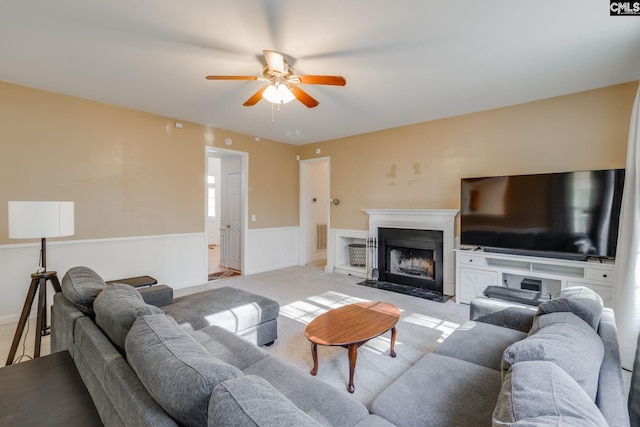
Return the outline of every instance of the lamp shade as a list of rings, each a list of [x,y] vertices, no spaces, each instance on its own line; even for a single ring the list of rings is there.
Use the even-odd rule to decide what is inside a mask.
[[[273,85],[273,84],[268,86],[262,94],[263,98],[272,103],[277,104],[285,104],[295,99],[295,97],[289,88],[285,84],[281,84]]]
[[[42,238],[68,236],[74,234],[74,202],[62,201],[8,201],[9,238],[21,239],[22,238]]]

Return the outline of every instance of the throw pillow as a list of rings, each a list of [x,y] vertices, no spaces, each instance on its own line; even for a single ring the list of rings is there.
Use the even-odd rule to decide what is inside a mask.
[[[598,334],[584,322],[572,313],[561,312],[543,315],[536,318],[528,337],[509,346],[503,354],[502,365],[502,372],[504,377],[508,369],[519,362],[539,360],[553,362],[573,378],[585,391],[594,402],[597,392],[599,372],[604,355],[604,346]]]
[[[107,286],[103,279],[95,272],[87,267],[80,266],[71,268],[67,271],[62,280],[61,286],[63,295],[81,311],[87,315],[94,316],[93,305],[94,300],[101,291]]]
[[[516,364],[507,372],[493,413],[492,426],[563,426],[572,427],[595,426],[609,426],[604,417],[595,404],[578,384],[567,374],[553,363],[542,361],[531,361]]]
[[[209,400],[215,386],[228,379],[235,378],[243,375],[239,369],[223,362],[212,356],[171,318],[163,314],[140,316],[134,322],[125,340],[127,360],[149,393],[181,426],[207,426]]]
[[[563,289],[552,299],[543,303],[538,306],[537,315],[547,314],[557,312],[569,312],[573,313],[590,325],[593,329],[597,331],[603,307],[603,299],[594,291],[585,287],[577,286]]]
[[[208,426],[217,427],[252,426],[269,427],[303,427],[310,426],[317,427],[321,425],[301,410],[267,381],[257,376],[249,375],[225,381],[216,386],[212,394],[209,405]]]
[[[572,286],[560,290],[554,297],[571,298],[579,298],[590,299],[599,303],[600,306],[604,306],[604,302],[599,294],[593,290],[584,286]]]
[[[126,336],[135,320],[142,315],[159,314],[163,314],[162,310],[154,306],[146,304],[139,292],[133,287],[129,285],[116,283],[108,286],[95,298],[93,305],[96,323],[115,345],[119,351],[124,352]]]

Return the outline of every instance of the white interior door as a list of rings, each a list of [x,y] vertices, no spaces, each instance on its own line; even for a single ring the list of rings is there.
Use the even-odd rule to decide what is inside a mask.
[[[207,164],[207,225],[206,229],[207,233],[207,241],[208,245],[220,245],[221,238],[220,237],[220,196],[221,192],[220,177],[220,166],[221,162],[220,158],[210,157],[209,156]]]
[[[207,147],[207,171],[215,169],[210,165],[209,157],[219,161],[215,180],[216,184],[216,215],[218,219],[218,227],[215,234],[219,234],[220,254],[219,266],[223,268],[232,268],[242,272],[245,270],[246,246],[243,241],[247,234],[246,208],[248,204],[248,188],[247,184],[248,154],[231,150]],[[208,217],[205,227],[215,227],[215,223],[210,225]],[[212,260],[207,256],[207,265]],[[209,188],[207,187],[207,199],[209,196]]]
[[[327,249],[329,229],[330,200],[329,183],[329,158],[320,158],[302,161],[300,165],[300,229],[299,256],[301,265],[323,261],[327,260]]]
[[[241,173],[232,173],[227,175],[228,197],[228,224],[226,225],[227,243],[226,253],[228,257],[227,264],[227,268],[241,270],[241,252],[242,230],[242,208],[241,204],[242,198],[242,177]]]

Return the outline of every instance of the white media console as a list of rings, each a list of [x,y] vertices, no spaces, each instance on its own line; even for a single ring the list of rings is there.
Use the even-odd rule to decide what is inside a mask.
[[[594,261],[578,261],[539,257],[514,255],[463,249],[456,249],[456,302],[468,304],[474,298],[482,295],[487,286],[494,285],[520,289],[522,280],[527,279],[539,280],[541,284],[541,291],[549,293],[553,296],[561,289],[573,286],[585,286],[595,291],[603,298],[606,307],[610,307],[612,302],[615,268],[615,264],[611,261],[604,262]]]

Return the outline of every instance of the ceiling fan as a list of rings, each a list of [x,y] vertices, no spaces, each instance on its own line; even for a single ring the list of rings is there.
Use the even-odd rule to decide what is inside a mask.
[[[277,52],[268,50],[262,50],[267,64],[263,69],[263,76],[220,76],[210,75],[205,78],[209,80],[257,80],[269,82],[250,97],[243,105],[246,106],[253,106],[263,98],[275,104],[287,103],[294,99],[297,99],[308,108],[313,108],[320,104],[319,102],[297,86],[297,84],[306,84],[327,85],[344,86],[346,82],[345,78],[341,76],[309,75],[296,75],[293,69],[287,62],[283,55]]]

